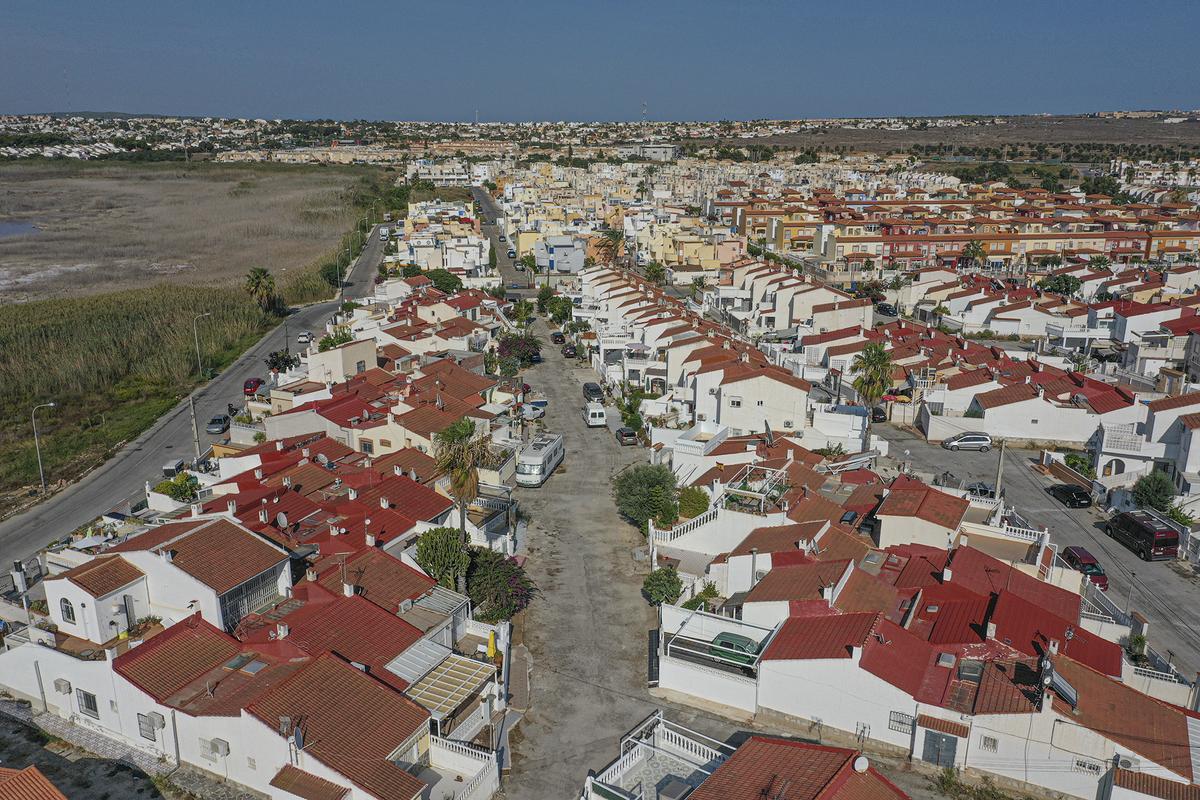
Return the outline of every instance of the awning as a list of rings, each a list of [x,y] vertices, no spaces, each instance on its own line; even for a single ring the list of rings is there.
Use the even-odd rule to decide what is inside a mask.
[[[493,664],[475,660],[451,653],[437,666],[417,682],[409,686],[405,694],[411,699],[429,710],[435,719],[441,719],[454,713],[470,698],[476,695],[495,676],[496,668]]]

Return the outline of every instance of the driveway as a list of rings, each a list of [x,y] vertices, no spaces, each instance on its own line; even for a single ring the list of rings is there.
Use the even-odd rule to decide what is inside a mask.
[[[1053,542],[1060,546],[1085,546],[1103,565],[1111,581],[1107,595],[1122,609],[1132,601],[1132,610],[1141,613],[1150,623],[1148,639],[1152,647],[1175,664],[1186,677],[1200,668],[1200,610],[1195,601],[1200,583],[1182,564],[1144,561],[1105,534],[1101,527],[1107,516],[1096,509],[1067,509],[1046,491],[1054,482],[1032,469],[1041,451],[1009,447],[1006,452],[1003,485],[1006,498],[1033,527],[1048,527]],[[931,475],[947,470],[965,481],[985,480],[994,483],[999,456],[997,449],[985,454],[967,451],[952,452],[922,440],[917,433],[887,425],[876,425],[874,431],[890,442],[890,456],[897,461],[908,460],[916,472]]]
[[[195,451],[187,398],[156,421],[148,430],[91,473],[31,509],[0,522],[0,563],[27,558],[49,543],[88,523],[126,499],[144,496],[144,482],[161,479],[161,465],[174,458],[192,459]],[[202,452],[211,442],[223,439],[203,433],[203,424],[214,415],[226,413],[227,404],[242,402],[242,384],[246,378],[265,375],[263,361],[268,353],[283,348],[286,341],[293,349],[299,330],[321,331],[338,304],[334,300],[301,308],[244,353],[233,365],[193,392]],[[373,293],[376,268],[383,255],[376,228],[371,229],[365,248],[345,276],[345,299],[357,299]],[[198,334],[204,338],[203,321]]]

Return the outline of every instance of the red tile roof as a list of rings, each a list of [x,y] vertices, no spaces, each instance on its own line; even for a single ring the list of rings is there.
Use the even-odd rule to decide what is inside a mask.
[[[401,602],[419,597],[436,585],[434,580],[412,568],[394,556],[377,549],[365,549],[346,558],[344,573],[347,579],[358,588],[359,596],[392,613],[396,613]],[[342,592],[343,573],[342,560],[336,557],[330,557],[317,562],[314,566],[318,573],[317,582],[333,593]]]
[[[1200,785],[1187,784],[1150,773],[1118,768],[1113,771],[1113,785],[1141,795],[1155,797],[1161,800],[1200,800]]]
[[[875,513],[880,516],[916,517],[948,529],[956,530],[969,506],[968,500],[950,495],[928,486],[919,481],[902,476],[894,480],[887,495]]]
[[[240,651],[241,645],[233,638],[204,621],[198,613],[173,625],[144,643],[123,653],[114,660],[114,669],[135,685],[160,702],[164,702],[178,691],[207,672],[229,661]]]
[[[845,572],[850,562],[846,561],[837,562],[816,562],[773,568],[755,585],[746,596],[745,602],[799,601],[820,599],[822,588],[834,586]]]
[[[857,750],[836,748],[762,736],[751,736],[690,795],[691,800],[761,800],[766,797],[779,797],[785,792],[787,800],[908,800],[908,796],[870,766],[863,773],[855,772],[854,765],[860,754]]]
[[[0,799],[5,800],[67,800],[65,796],[33,765],[20,769],[0,768]]]
[[[1151,402],[1148,405],[1149,410],[1155,412],[1165,411],[1200,404],[1200,392],[1185,394],[1162,398]]]
[[[289,794],[308,800],[341,800],[351,792],[350,788],[341,786],[302,770],[288,763],[270,781],[271,786],[280,789]]]
[[[876,613],[850,613],[808,617],[791,617],[785,621],[762,655],[762,660],[794,660],[850,658],[852,647],[862,647],[866,639],[872,632],[880,615]]]
[[[119,556],[100,556],[60,574],[47,578],[47,580],[68,580],[83,589],[96,598],[100,598],[127,586],[145,575],[142,571]]]
[[[1038,398],[1039,394],[1036,386],[1031,383],[1014,383],[1014,384],[989,391],[976,394],[974,400],[982,409],[987,410]]]
[[[247,711],[273,730],[278,728],[280,717],[288,717],[301,726],[304,736],[306,753],[350,780],[354,785],[375,796],[405,800],[416,797],[427,788],[426,784],[389,760],[392,754],[427,724],[429,712],[381,682],[332,655],[324,655],[311,663],[248,707]]]
[[[269,544],[253,532],[224,518],[210,518],[161,525],[107,550],[115,553],[151,550],[157,553],[173,551],[172,564],[220,595],[288,560],[287,552]]]
[[[1070,621],[1060,618],[1040,607],[1009,592],[1001,591],[997,597],[990,620],[996,627],[995,638],[1029,656],[1039,657],[1049,652],[1050,640],[1058,641],[1060,652],[1104,674],[1119,678],[1122,674],[1123,650],[1120,645],[1102,638],[1077,625],[1077,619]],[[1067,638],[1068,629],[1072,631],[1071,638]]]
[[[967,738],[969,734],[969,730],[967,726],[963,724],[939,718],[924,714],[919,714],[915,723],[920,727],[954,736],[961,738]]]
[[[985,597],[1002,591],[1014,594],[1051,614],[1075,624],[1079,621],[1080,599],[1078,595],[1029,575],[1001,560],[968,546],[955,548],[950,563],[953,583]]]

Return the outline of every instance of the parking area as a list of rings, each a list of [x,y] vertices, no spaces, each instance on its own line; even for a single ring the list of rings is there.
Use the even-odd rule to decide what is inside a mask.
[[[1193,675],[1200,666],[1200,610],[1194,601],[1200,581],[1184,563],[1142,561],[1137,555],[1107,536],[1102,528],[1108,516],[1096,508],[1069,509],[1047,491],[1056,482],[1033,470],[1040,451],[1020,448],[1007,448],[1002,484],[1006,498],[1033,527],[1048,527],[1052,541],[1060,547],[1083,546],[1099,560],[1109,577],[1108,597],[1119,607],[1141,613],[1150,623],[1148,638],[1151,645],[1186,675]],[[918,433],[888,425],[876,425],[874,431],[890,442],[890,457],[885,463],[908,461],[915,472],[933,476],[947,470],[964,481],[995,481],[999,455],[998,448],[986,453],[970,451],[953,452],[924,441]]]

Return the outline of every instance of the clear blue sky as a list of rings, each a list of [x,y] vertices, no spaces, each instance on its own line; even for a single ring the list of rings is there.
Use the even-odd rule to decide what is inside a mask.
[[[560,0],[380,2],[273,0],[189,2],[143,0],[14,2],[0,10],[0,113],[78,110],[259,117],[473,120],[476,108],[482,120],[621,120],[638,118],[644,100],[651,120],[986,113],[1068,113],[1121,108],[1200,108],[1200,70],[1195,35],[1200,26],[1200,3],[1193,0],[1039,0],[840,2],[801,0]]]

